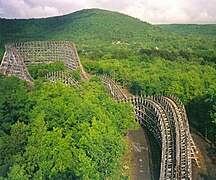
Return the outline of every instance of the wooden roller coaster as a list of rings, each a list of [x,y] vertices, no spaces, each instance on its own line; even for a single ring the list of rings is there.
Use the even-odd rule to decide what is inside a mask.
[[[34,81],[27,69],[27,66],[42,63],[51,63],[57,61],[62,61],[65,65],[70,71],[80,68],[81,75],[83,79],[88,79],[83,69],[78,56],[75,45],[67,41],[38,41],[34,42],[28,42],[11,44],[5,46],[5,52],[1,63],[0,70],[4,74],[9,76],[12,75],[19,77],[19,78],[29,82],[29,83],[33,84]]]
[[[45,79],[49,80],[51,82],[55,83],[57,81],[63,82],[64,84],[69,85],[80,86],[79,82],[75,80],[75,79],[71,77],[66,73],[61,71],[56,71],[58,72],[51,72],[45,75]]]
[[[159,179],[163,180],[172,179],[192,179],[192,160],[193,158],[199,167],[199,162],[196,156],[196,147],[190,134],[186,112],[182,103],[177,99],[171,96],[161,95],[162,96],[140,97],[132,97],[128,98],[114,81],[110,78],[104,75],[99,75],[103,83],[108,87],[110,95],[119,101],[131,103],[136,114],[136,120],[150,131],[159,144],[161,151],[160,175]],[[36,42],[18,43],[4,46],[6,50],[0,67],[0,71],[6,75],[14,75],[32,84],[34,81],[27,69],[29,65],[41,63],[50,63],[54,61],[62,61],[69,70],[73,70],[80,68],[81,75],[84,79],[88,79],[85,72],[82,67],[75,47],[72,43],[65,41],[61,41],[57,42],[53,41],[49,42],[48,41],[44,42],[40,41]],[[79,87],[79,83],[63,72],[53,72],[48,74],[44,77],[52,82],[60,80],[67,84],[71,84]]]
[[[195,160],[196,165],[199,166],[199,162],[196,156],[197,150],[192,138],[190,134],[188,122],[187,117],[184,106],[179,100],[173,97],[169,97],[164,95],[160,96],[138,97],[126,98],[123,94],[120,88],[115,88],[117,86],[113,80],[109,80],[108,81],[109,77],[101,75],[99,76],[105,85],[109,88],[109,94],[118,100],[126,102],[130,102],[133,106],[136,114],[136,121],[143,125],[150,131],[151,131],[161,148],[161,156],[160,175],[160,179],[192,179],[192,159]]]

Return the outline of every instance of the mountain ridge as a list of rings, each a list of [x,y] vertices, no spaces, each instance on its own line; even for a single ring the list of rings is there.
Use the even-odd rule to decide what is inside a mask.
[[[216,36],[216,24],[162,24],[164,25],[160,24],[162,25],[156,25],[159,27],[167,31],[173,32],[176,33],[183,35],[187,35],[204,36]]]
[[[98,9],[85,9],[65,15],[46,18],[34,19],[0,19],[0,57],[3,57],[4,47],[5,44],[17,42],[49,40],[67,40],[75,43],[79,52],[82,51],[99,51],[104,52],[104,48],[108,52],[113,51],[117,51],[120,49],[131,49],[133,52],[142,49],[154,49],[156,48],[171,51],[186,51],[190,53],[197,54],[205,59],[212,59],[215,53],[213,51],[215,48],[215,38],[210,37],[194,36],[190,36],[183,34],[179,34],[174,31],[144,22],[138,19],[118,12]],[[208,54],[210,54],[210,58]]]
[[[113,29],[117,29],[115,25],[119,26],[124,25],[123,29],[128,24],[134,25],[129,28],[131,33],[138,33],[131,27],[147,28],[147,27],[151,30],[161,31],[149,24],[140,20],[121,13],[104,10],[96,9],[86,9],[79,11],[66,15],[53,17],[36,19],[1,19],[1,37],[3,38],[9,34],[24,33],[28,35],[30,31],[32,36],[34,36],[34,33],[46,32],[52,28],[57,28],[53,29],[52,35],[59,30],[70,33],[69,29],[70,30],[76,30],[76,32],[81,29],[86,31],[87,30],[91,30],[97,31],[99,27],[106,28],[103,30],[107,32],[113,30],[108,27],[114,25]],[[120,35],[118,32],[115,34]]]

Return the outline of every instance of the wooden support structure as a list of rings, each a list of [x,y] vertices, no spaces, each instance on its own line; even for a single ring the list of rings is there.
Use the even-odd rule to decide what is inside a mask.
[[[77,70],[75,69],[80,68],[80,72],[83,79],[88,79],[84,71],[79,59],[75,45],[68,41],[37,41],[33,42],[28,42],[11,44],[5,46],[5,53],[1,64],[0,69],[5,75],[13,75],[19,77],[19,78],[29,82],[29,83],[33,84],[34,80],[29,73],[27,67],[31,65],[43,63],[50,63],[54,62],[59,61],[63,62],[69,71]]]
[[[76,87],[80,86],[79,82],[75,80],[75,79],[71,77],[66,73],[61,71],[56,71],[58,72],[51,72],[45,75],[45,79],[49,80],[50,82],[54,83],[58,81],[62,82],[67,85],[69,85],[78,86]]]
[[[152,133],[159,144],[161,148],[161,154],[160,177],[161,180],[174,179],[182,180],[183,179],[188,180],[192,179],[192,165],[191,161],[193,158],[199,167],[199,161],[196,155],[197,155],[196,147],[190,134],[187,116],[184,106],[181,101],[176,98],[172,96],[170,97],[165,95],[157,96],[139,97],[127,98],[121,90],[113,80],[107,76],[99,75],[103,83],[109,88],[110,94],[114,98],[119,101],[126,102],[130,102],[134,108],[136,115],[136,121],[137,121],[148,129]]]

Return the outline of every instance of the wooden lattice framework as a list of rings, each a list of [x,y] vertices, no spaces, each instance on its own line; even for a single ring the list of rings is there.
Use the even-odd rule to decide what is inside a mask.
[[[75,80],[75,79],[71,77],[66,73],[61,71],[56,71],[58,72],[51,72],[45,75],[45,79],[46,79],[51,82],[54,83],[56,83],[58,81],[62,82],[67,85],[69,85],[78,86],[76,87],[80,86],[79,82]]]
[[[5,46],[5,51],[3,59],[1,63],[0,70],[6,75],[13,75],[27,81],[32,84],[34,81],[28,71],[27,66],[42,63],[51,63],[56,61],[60,61],[64,62],[65,66],[71,71],[80,67],[81,75],[84,79],[88,79],[87,78],[80,62],[76,49],[75,45],[68,41],[38,41],[34,42],[28,42],[11,44]]]
[[[160,177],[161,180],[174,179],[192,179],[192,158],[196,163],[199,167],[199,162],[197,156],[196,157],[197,152],[196,147],[192,138],[190,134],[187,116],[184,106],[179,100],[174,97],[169,97],[165,95],[160,96],[142,97],[137,97],[127,98],[123,93],[120,88],[117,88],[117,84],[107,76],[102,75],[98,76],[101,78],[103,83],[108,87],[110,95],[119,101],[126,102],[130,102],[134,108],[136,115],[136,119],[139,123],[147,128],[153,135],[161,148],[161,154]]]

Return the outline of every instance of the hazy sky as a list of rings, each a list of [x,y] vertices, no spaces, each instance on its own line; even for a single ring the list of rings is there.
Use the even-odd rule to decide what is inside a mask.
[[[83,9],[94,8],[99,8],[121,12],[151,23],[216,23],[216,0],[0,0],[0,17],[9,18],[33,18],[54,16],[66,14],[79,10]]]

